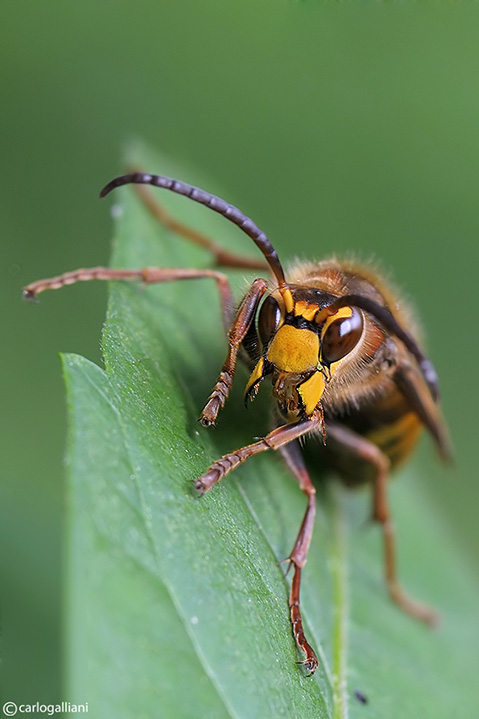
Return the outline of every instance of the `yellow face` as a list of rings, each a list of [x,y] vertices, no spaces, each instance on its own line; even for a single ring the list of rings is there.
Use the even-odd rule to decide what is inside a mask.
[[[252,373],[246,386],[246,396],[254,397],[260,382],[268,374],[272,374],[273,392],[281,408],[290,417],[302,415],[310,416],[319,405],[326,386],[345,358],[356,346],[362,334],[363,328],[362,313],[348,306],[332,312],[326,307],[322,308],[315,297],[310,302],[302,296],[296,301],[289,287],[285,296],[277,292],[267,298],[260,312],[258,329],[264,353]]]
[[[275,333],[267,352],[267,360],[273,364],[277,369],[285,372],[298,373],[302,373],[314,370],[317,365],[319,356],[319,338],[318,334],[308,329],[300,329],[288,324],[284,324]]]

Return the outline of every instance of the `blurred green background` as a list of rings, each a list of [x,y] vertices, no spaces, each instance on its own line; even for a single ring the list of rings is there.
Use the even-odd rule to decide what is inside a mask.
[[[44,295],[36,307],[22,302],[20,292],[25,283],[70,269],[108,263],[111,228],[108,205],[97,201],[98,188],[118,172],[121,149],[131,137],[142,137],[162,151],[204,171],[269,234],[282,258],[316,257],[353,251],[363,258],[376,257],[420,310],[429,350],[442,380],[443,401],[456,449],[456,468],[447,471],[434,459],[430,441],[420,449],[429,456],[424,484],[429,487],[431,510],[445,515],[473,568],[478,553],[476,460],[477,336],[475,324],[478,264],[479,72],[479,7],[473,4],[333,3],[254,0],[239,2],[184,0],[26,1],[1,5],[1,142],[2,304],[3,315],[0,533],[5,615],[5,700],[61,702],[61,592],[64,485],[65,404],[58,351],[78,352],[100,363],[99,333],[105,309],[106,287],[93,284]]]

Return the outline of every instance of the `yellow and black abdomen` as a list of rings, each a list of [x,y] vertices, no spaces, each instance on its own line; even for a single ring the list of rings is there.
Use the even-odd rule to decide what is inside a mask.
[[[330,417],[334,422],[338,422],[376,445],[390,461],[392,470],[407,460],[414,449],[424,425],[399,390],[395,389],[376,398],[365,406],[352,409],[347,414],[340,417]],[[325,457],[327,466],[338,474],[347,485],[352,486],[372,481],[375,473],[374,467],[370,461],[363,460],[355,454],[350,453],[346,447],[336,442],[333,436],[327,437],[328,418],[326,415],[326,438]]]
[[[406,400],[400,392],[397,390],[387,396],[379,398],[377,402],[369,406],[365,415],[360,414],[356,421],[360,425],[355,427],[359,433],[379,447],[391,462],[391,468],[395,468],[408,458],[415,446],[423,426],[417,414],[411,409]]]

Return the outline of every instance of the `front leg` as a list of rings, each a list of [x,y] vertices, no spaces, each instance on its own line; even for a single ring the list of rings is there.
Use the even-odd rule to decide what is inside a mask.
[[[289,597],[290,617],[294,640],[306,657],[299,663],[304,666],[310,676],[315,672],[319,663],[316,653],[307,640],[304,631],[300,603],[301,572],[306,563],[313,532],[316,509],[316,491],[306,467],[301,449],[298,442],[296,441],[282,446],[279,450],[288,468],[296,479],[302,492],[306,495],[308,501],[304,517],[292,551],[288,559],[294,568]]]
[[[255,317],[258,305],[268,286],[266,280],[256,278],[242,301],[235,318],[228,332],[228,352],[217,381],[200,416],[200,421],[203,426],[207,427],[214,424],[220,409],[224,406],[231,388],[236,366],[239,349]]]
[[[301,571],[305,565],[313,531],[315,512],[315,489],[302,460],[298,454],[299,448],[296,447],[296,440],[317,427],[322,427],[323,415],[321,410],[317,410],[310,419],[278,427],[261,440],[225,455],[213,463],[203,475],[195,481],[195,486],[199,493],[203,494],[210,489],[232,470],[251,456],[269,449],[279,449],[282,453],[308,500],[306,511],[297,537],[289,559],[294,568],[289,600],[290,613],[293,635],[298,647],[304,652],[305,658],[300,662],[311,676],[319,666],[317,656],[305,637],[300,608],[300,593]]]
[[[295,440],[316,428],[322,426],[323,418],[322,412],[316,411],[310,419],[300,420],[291,424],[283,425],[273,430],[261,440],[227,454],[214,462],[202,476],[195,481],[195,487],[199,493],[203,494],[224,478],[228,473],[245,461],[256,454],[271,449],[275,450]]]

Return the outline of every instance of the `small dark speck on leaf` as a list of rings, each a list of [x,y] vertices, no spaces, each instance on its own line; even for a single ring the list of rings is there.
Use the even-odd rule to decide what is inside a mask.
[[[360,703],[365,704],[369,703],[368,702],[368,698],[361,690],[357,689],[353,692],[355,697]]]

